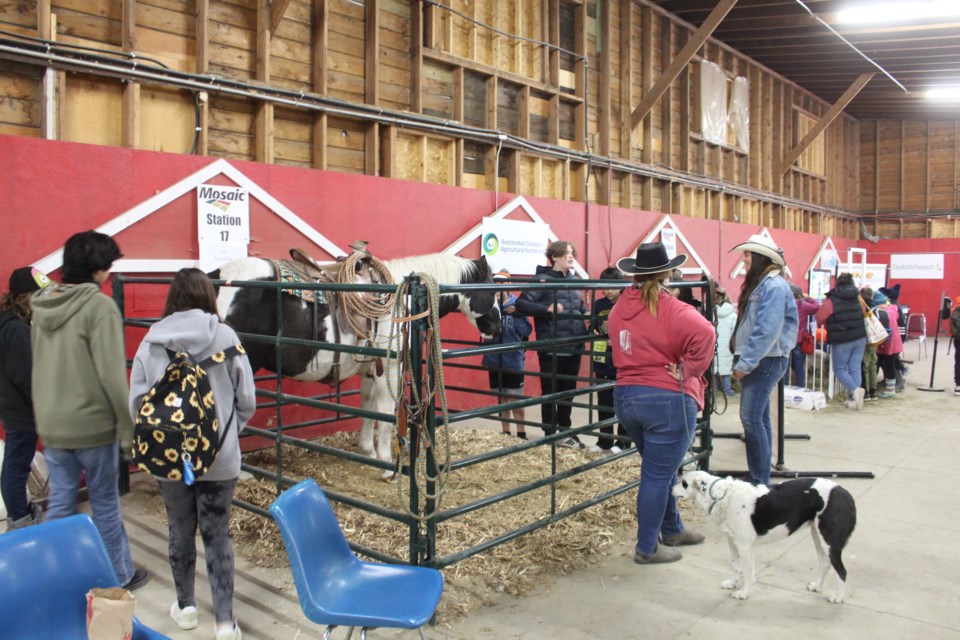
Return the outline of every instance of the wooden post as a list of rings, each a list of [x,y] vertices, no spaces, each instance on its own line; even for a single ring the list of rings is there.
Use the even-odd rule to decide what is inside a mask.
[[[209,69],[209,0],[197,0],[196,9],[195,40],[196,48],[195,71],[200,74],[207,74]],[[198,126],[196,154],[203,156],[207,155],[209,147],[209,96],[206,91],[199,94],[199,121]]]
[[[327,95],[327,74],[326,55],[328,44],[328,25],[327,4],[326,0],[314,0],[313,7],[312,54],[313,77],[312,82],[313,92],[323,96]],[[312,164],[315,169],[327,169],[327,113],[319,112],[314,118],[312,128],[312,139],[313,153]]]
[[[270,44],[272,36],[270,26],[271,13],[269,4],[269,0],[259,0],[257,14],[257,44],[256,77],[258,81],[269,84],[270,79]],[[255,136],[256,148],[256,158],[257,162],[272,163],[274,159],[274,112],[273,103],[266,101],[257,103],[256,112]]]
[[[126,147],[136,148],[140,146],[140,84],[133,81],[124,81],[122,89],[122,107],[121,144]],[[122,49],[126,52],[136,52],[136,0],[122,0]]]

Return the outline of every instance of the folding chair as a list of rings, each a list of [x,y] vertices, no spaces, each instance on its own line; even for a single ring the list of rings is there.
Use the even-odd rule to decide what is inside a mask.
[[[350,548],[327,498],[315,481],[308,478],[280,495],[269,508],[281,532],[289,558],[302,610],[305,616],[315,623],[328,625],[322,639],[327,640],[336,626],[349,626],[348,639],[352,634],[354,627],[361,627],[361,640],[365,640],[367,629],[380,627],[417,629],[423,638],[421,627],[433,616],[443,590],[443,575],[435,569],[406,565],[388,565],[361,561]]]

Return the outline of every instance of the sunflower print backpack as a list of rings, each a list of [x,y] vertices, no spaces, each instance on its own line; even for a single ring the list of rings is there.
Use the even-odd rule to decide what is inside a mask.
[[[188,352],[166,349],[171,361],[164,372],[144,396],[134,421],[133,460],[138,467],[154,476],[183,481],[189,485],[209,471],[215,460],[226,433],[233,421],[235,406],[223,429],[218,421],[214,396],[207,374],[207,368],[221,364],[231,357],[245,353],[241,345],[236,345],[197,362]]]

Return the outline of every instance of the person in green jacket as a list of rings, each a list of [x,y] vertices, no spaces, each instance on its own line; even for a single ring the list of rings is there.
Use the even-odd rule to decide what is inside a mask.
[[[64,247],[62,284],[45,288],[33,295],[33,330],[32,335],[34,408],[38,434],[44,443],[50,483],[50,490],[46,520],[57,520],[77,513],[77,494],[84,471],[92,518],[100,532],[121,586],[133,590],[149,582],[149,572],[133,566],[127,535],[121,518],[118,485],[120,450],[130,451],[134,426],[129,412],[123,320],[115,303],[101,292],[101,285],[109,278],[112,265],[122,255],[116,242],[110,236],[90,230],[70,236]]]

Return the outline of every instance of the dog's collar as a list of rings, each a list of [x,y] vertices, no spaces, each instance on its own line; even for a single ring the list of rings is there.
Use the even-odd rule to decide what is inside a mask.
[[[718,502],[724,498],[727,492],[725,491],[722,495],[718,496],[714,495],[713,491],[715,485],[723,478],[717,478],[712,481],[708,488],[708,496],[711,500],[711,503],[707,513],[710,515]]]

